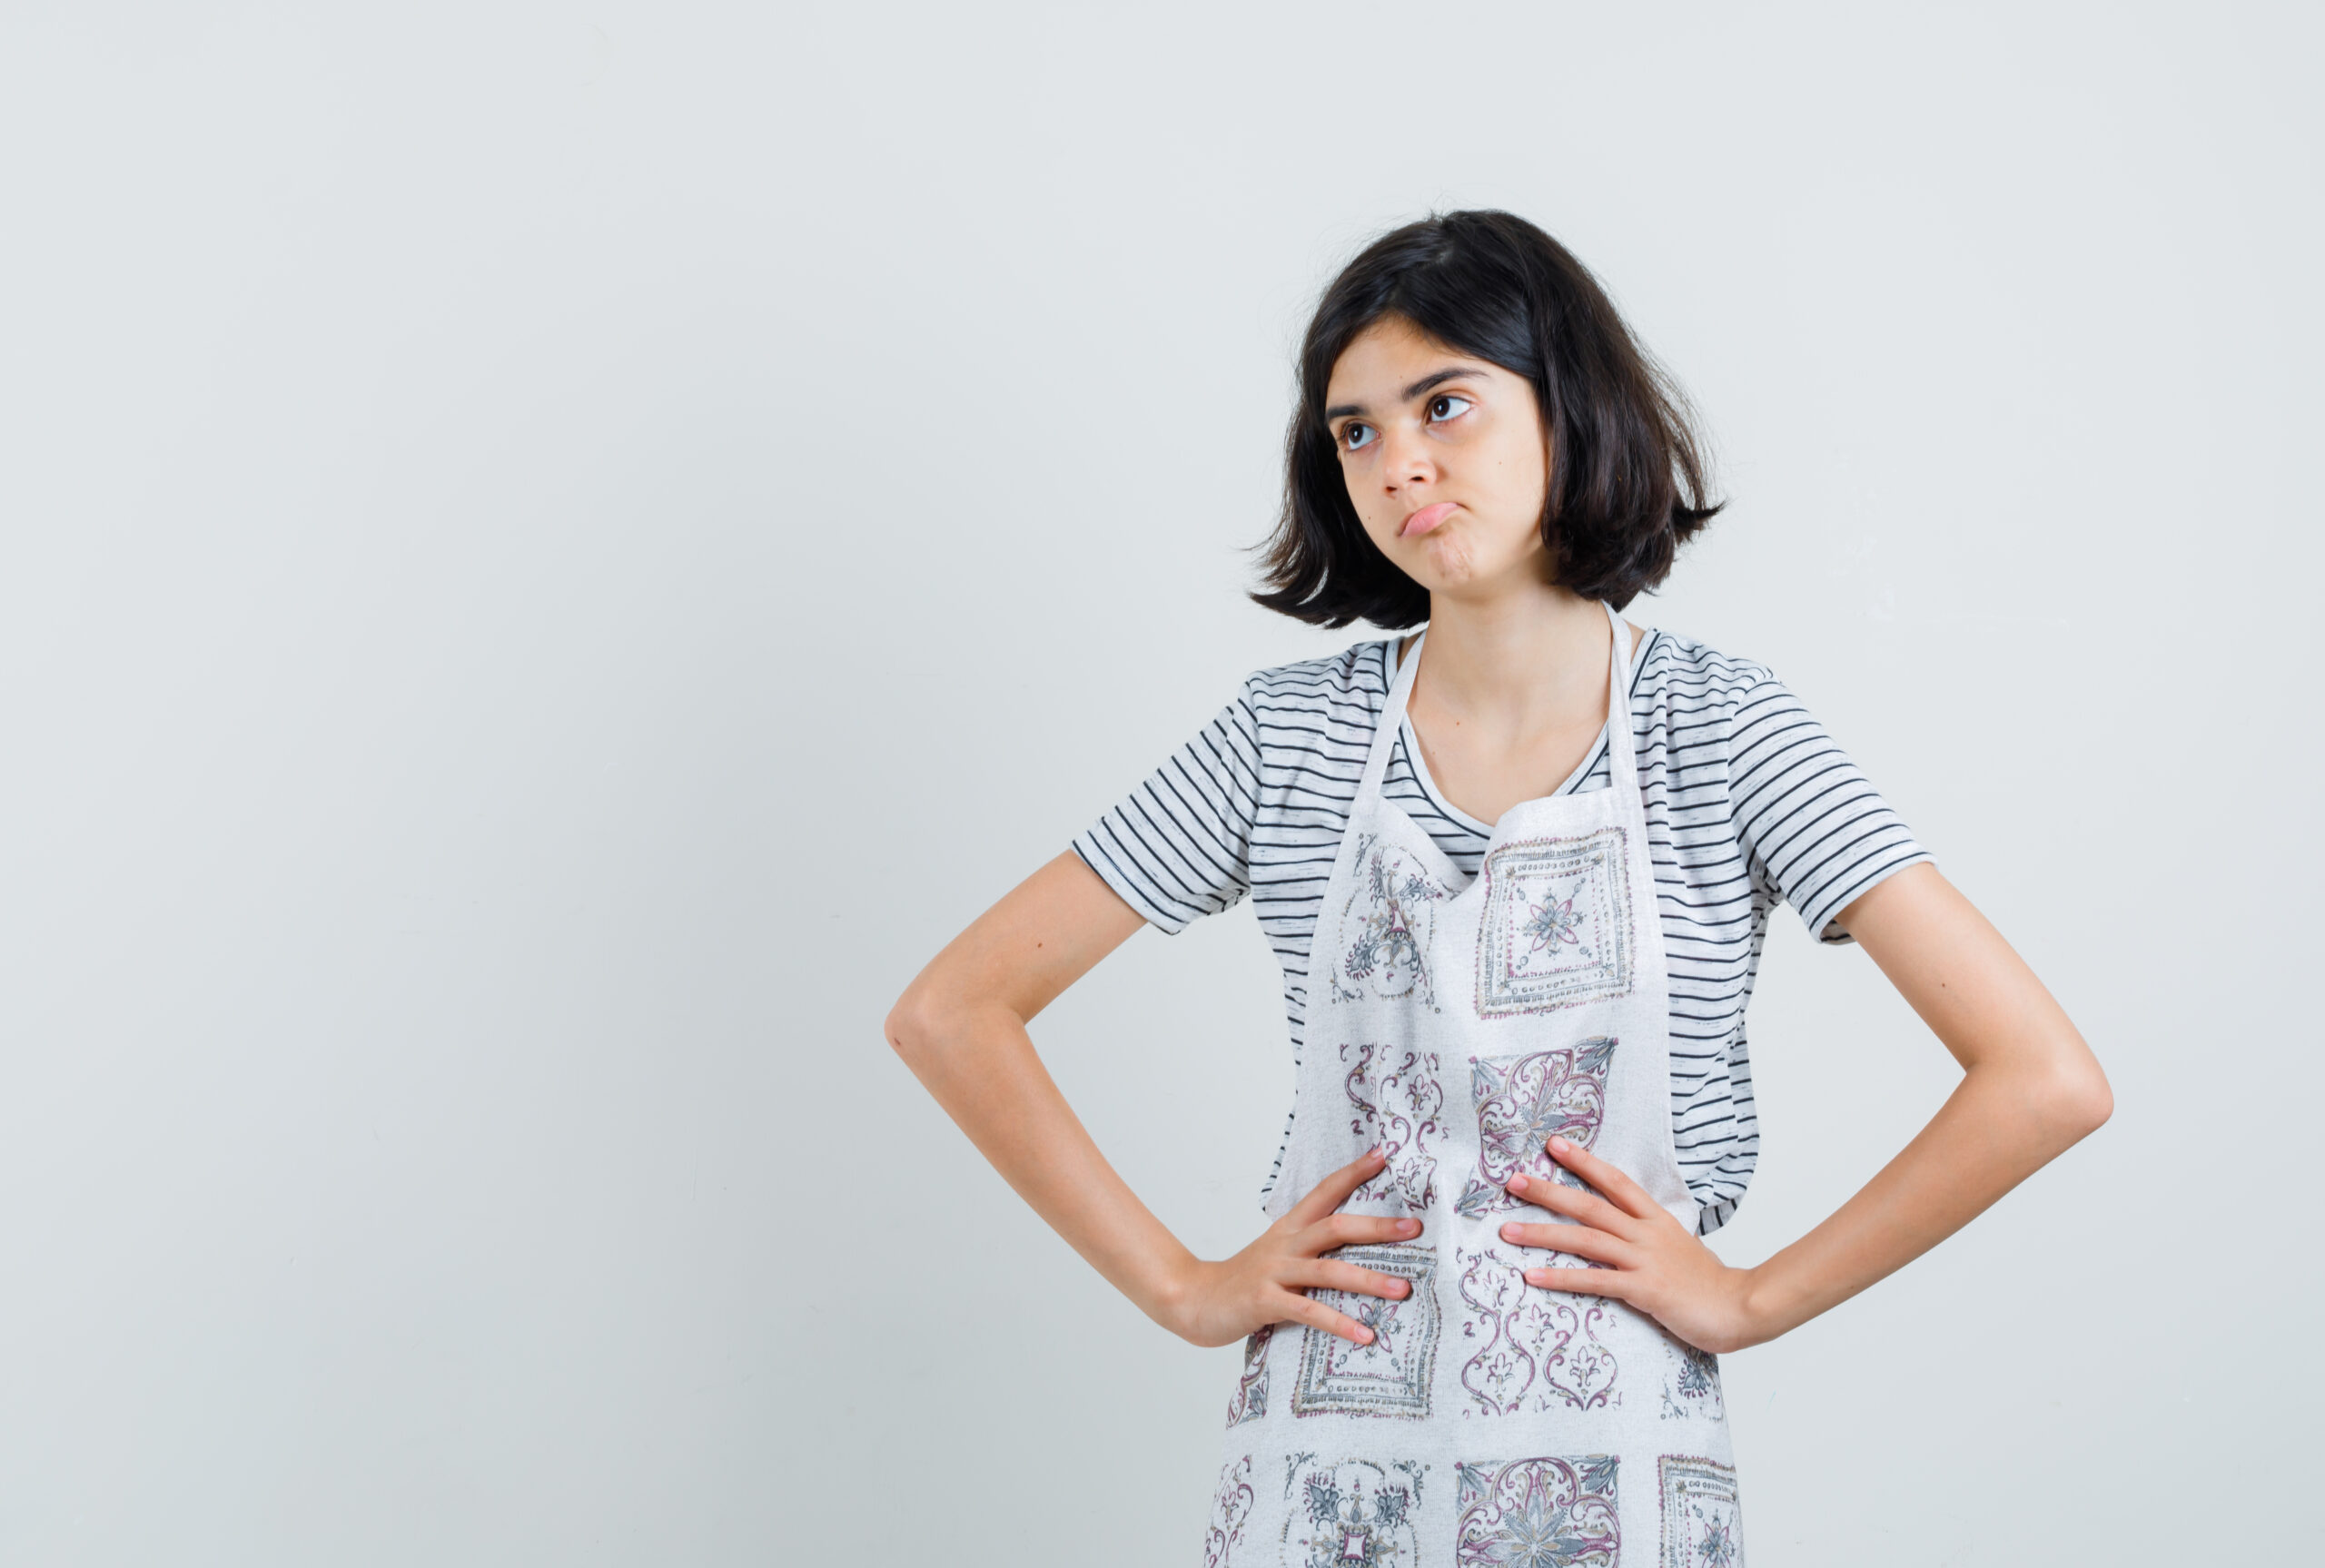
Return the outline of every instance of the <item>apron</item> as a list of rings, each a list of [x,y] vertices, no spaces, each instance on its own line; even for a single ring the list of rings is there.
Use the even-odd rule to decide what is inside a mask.
[[[1588,1267],[1576,1257],[1502,1241],[1502,1224],[1558,1222],[1504,1189],[1518,1170],[1581,1185],[1543,1147],[1559,1133],[1621,1168],[1692,1232],[1698,1214],[1677,1163],[1670,1108],[1667,971],[1628,706],[1629,634],[1610,606],[1609,789],[1522,801],[1495,823],[1478,877],[1469,878],[1380,790],[1420,658],[1418,640],[1390,688],[1319,914],[1311,964],[1307,1042],[1283,1157],[1265,1206],[1278,1218],[1325,1176],[1381,1143],[1389,1160],[1342,1209],[1421,1219],[1414,1242],[1349,1246],[1329,1254],[1411,1282],[1399,1301],[1320,1288],[1311,1295],[1375,1330],[1365,1346],[1290,1323],[1252,1335],[1233,1394],[1204,1554],[1205,1568],[1736,1568],[1742,1563],[1735,1475],[1717,1364],[1622,1302],[1529,1286],[1525,1267]]]

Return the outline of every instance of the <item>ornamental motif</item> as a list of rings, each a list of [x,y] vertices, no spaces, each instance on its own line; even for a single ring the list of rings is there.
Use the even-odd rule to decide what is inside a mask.
[[[1418,857],[1396,844],[1381,843],[1377,833],[1365,833],[1358,841],[1352,892],[1340,912],[1330,980],[1335,998],[1344,1001],[1410,999],[1434,1011],[1438,1008],[1428,957],[1438,904],[1449,891],[1431,875]]]
[[[1666,1335],[1667,1364],[1662,1395],[1662,1419],[1697,1418],[1715,1422],[1724,1420],[1724,1399],[1716,1356]]]
[[[1741,1560],[1740,1523],[1735,1470],[1707,1458],[1667,1455],[1659,1459],[1661,1543],[1660,1568],[1736,1568]]]
[[[1247,1455],[1224,1465],[1214,1498],[1204,1544],[1204,1568],[1230,1568],[1234,1549],[1242,1543],[1255,1499],[1255,1491],[1252,1484],[1252,1458]]]
[[[1263,1326],[1246,1338],[1242,1368],[1236,1390],[1228,1407],[1226,1425],[1231,1428],[1246,1421],[1259,1418],[1266,1413],[1268,1387],[1268,1351],[1276,1325],[1271,1324]]]
[[[1443,1100],[1437,1054],[1386,1045],[1353,1044],[1341,1046],[1341,1060],[1350,1064],[1344,1082],[1351,1107],[1350,1129],[1366,1147],[1380,1143],[1388,1158],[1383,1169],[1351,1195],[1351,1201],[1392,1202],[1415,1214],[1426,1210],[1434,1199],[1436,1159],[1429,1144],[1443,1140]]]
[[[1522,1172],[1579,1186],[1579,1182],[1547,1153],[1547,1139],[1557,1134],[1587,1149],[1593,1145],[1605,1112],[1607,1077],[1618,1039],[1600,1035],[1563,1049],[1499,1058],[1472,1058],[1472,1097],[1479,1125],[1479,1162],[1455,1205],[1458,1213],[1471,1218],[1525,1205],[1505,1188],[1510,1176]]]
[[[1457,1464],[1457,1568],[1615,1568],[1619,1557],[1620,1537],[1617,1501],[1618,1459],[1609,1455]]]
[[[1286,1511],[1281,1561],[1285,1568],[1415,1568],[1419,1556],[1413,1520],[1420,1508],[1425,1464],[1409,1459],[1384,1463],[1358,1459],[1325,1462],[1310,1453],[1291,1455],[1287,1462],[1285,1491]]]
[[[1611,825],[1578,838],[1549,838],[1507,843],[1494,849],[1484,861],[1485,910],[1477,958],[1476,1006],[1480,1018],[1492,1019],[1548,1011],[1628,994],[1634,984],[1634,942],[1626,828]]]
[[[1311,1288],[1309,1296],[1367,1326],[1374,1334],[1370,1343],[1359,1345],[1325,1331],[1304,1327],[1300,1371],[1291,1394],[1291,1411],[1296,1417],[1327,1414],[1425,1419],[1430,1413],[1432,1376],[1442,1317],[1435,1290],[1436,1248],[1432,1246],[1385,1243],[1341,1247],[1332,1257],[1408,1280],[1411,1288],[1406,1297],[1392,1299],[1323,1287]]]
[[[1456,1248],[1462,1347],[1471,1351],[1458,1377],[1471,1402],[1463,1414],[1491,1417],[1514,1415],[1523,1410],[1590,1409],[1619,1405],[1618,1356],[1602,1336],[1615,1323],[1615,1308],[1598,1297],[1550,1292],[1527,1285],[1521,1264],[1491,1249]]]

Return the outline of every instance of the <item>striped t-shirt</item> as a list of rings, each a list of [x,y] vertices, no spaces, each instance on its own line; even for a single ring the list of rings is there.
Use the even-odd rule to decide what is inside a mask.
[[[1708,1235],[1735,1213],[1756,1166],[1758,1139],[1743,1020],[1770,910],[1786,901],[1825,942],[1848,942],[1834,914],[1885,876],[1929,857],[1839,747],[1767,668],[1660,630],[1649,631],[1635,659],[1629,703],[1669,977],[1671,1106],[1678,1160]],[[1075,853],[1149,922],[1169,933],[1249,895],[1280,962],[1295,1061],[1301,1051],[1309,958],[1319,907],[1392,674],[1397,638],[1358,643],[1339,655],[1258,671],[1211,723],[1072,843]],[[1401,726],[1382,787],[1468,875],[1476,876],[1492,828],[1446,802],[1426,774],[1409,721]],[[1609,787],[1605,733],[1590,756],[1556,794]]]

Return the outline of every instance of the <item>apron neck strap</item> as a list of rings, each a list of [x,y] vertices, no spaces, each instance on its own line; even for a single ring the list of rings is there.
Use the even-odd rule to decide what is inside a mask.
[[[1424,627],[1401,662],[1391,668],[1390,684],[1355,799],[1360,802],[1374,798],[1383,781],[1390,756],[1404,718],[1428,630]],[[1384,660],[1395,659],[1395,638],[1384,645]]]
[[[1610,624],[1611,644],[1606,731],[1609,753],[1610,786],[1637,790],[1636,745],[1630,720],[1628,692],[1632,661],[1628,628],[1613,605],[1602,602]],[[1425,626],[1400,665],[1394,665],[1380,717],[1368,755],[1356,799],[1372,798],[1382,783],[1390,754],[1405,717],[1427,632]],[[1385,644],[1384,659],[1394,659],[1395,640]]]
[[[1637,792],[1636,745],[1631,725],[1628,694],[1630,683],[1632,649],[1628,627],[1611,603],[1604,603],[1612,635],[1607,720],[1611,788]]]

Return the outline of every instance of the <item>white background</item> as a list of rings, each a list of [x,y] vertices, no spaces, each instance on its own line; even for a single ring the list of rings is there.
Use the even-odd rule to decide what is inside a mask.
[[[2318,769],[2320,26],[2310,6],[1226,6],[13,5],[0,41],[0,1559],[12,1563],[1192,1563],[1237,1352],[1186,1347],[1117,1297],[994,1177],[882,1042],[882,1015],[923,961],[1210,717],[1250,669],[1345,646],[1242,600],[1275,498],[1292,345],[1318,288],[1364,238],[1436,207],[1508,206],[1575,248],[1702,407],[1732,508],[1634,616],[1772,666],[2062,997],[2113,1076],[2115,1120],[1954,1240],[1863,1297],[1726,1366],[1756,1564],[2264,1562],[2315,1542]],[[1248,1239],[1291,1086],[1277,973],[1245,906],[1174,939],[1143,932],[1036,1025],[1036,1040],[1103,1148],[1189,1245],[1218,1256]],[[1724,1254],[1757,1260],[1827,1213],[1906,1139],[1954,1081],[1951,1063],[1856,950],[1815,950],[1780,910],[1750,1015],[1765,1153]]]

